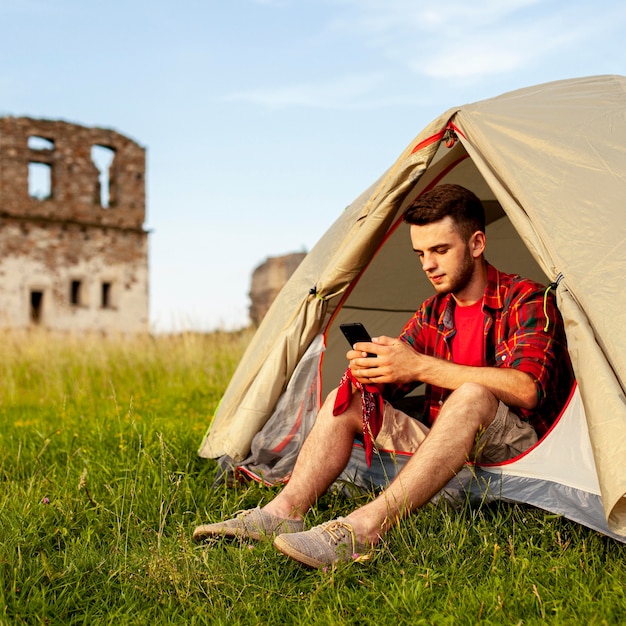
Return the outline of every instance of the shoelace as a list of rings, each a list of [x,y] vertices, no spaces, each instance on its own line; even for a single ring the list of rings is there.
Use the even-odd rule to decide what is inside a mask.
[[[331,541],[334,545],[338,545],[339,541],[346,537],[346,533],[348,533],[352,540],[353,545],[354,543],[353,532],[351,527],[348,524],[338,520],[334,520],[322,529],[322,533],[328,534]]]
[[[246,523],[245,520],[253,515],[255,509],[243,509],[236,511],[233,515],[233,520],[237,520],[243,523],[244,528],[255,530],[264,531],[263,527],[253,523],[255,522]]]

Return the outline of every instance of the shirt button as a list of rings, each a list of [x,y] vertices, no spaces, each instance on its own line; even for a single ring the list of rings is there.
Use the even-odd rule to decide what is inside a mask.
[[[506,359],[506,355],[503,355],[501,358],[502,361],[505,361]]]

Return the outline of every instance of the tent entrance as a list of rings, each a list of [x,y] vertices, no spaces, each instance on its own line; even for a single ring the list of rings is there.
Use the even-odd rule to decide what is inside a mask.
[[[340,323],[361,321],[373,336],[398,336],[404,325],[424,300],[434,293],[422,270],[409,240],[409,227],[400,220],[404,210],[416,197],[435,184],[447,183],[463,185],[478,195],[485,207],[487,222],[487,242],[486,259],[501,271],[518,274],[546,285],[549,281],[533,258],[483,178],[461,144],[457,143],[451,150],[441,145],[431,165],[401,205],[386,237],[367,267],[338,306],[326,329],[326,349],[322,364],[322,398],[337,385],[346,367],[345,353],[349,347],[339,329]]]

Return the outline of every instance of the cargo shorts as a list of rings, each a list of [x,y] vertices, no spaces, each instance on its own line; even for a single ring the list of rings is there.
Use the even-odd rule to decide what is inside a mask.
[[[530,424],[522,420],[504,403],[499,403],[495,418],[485,430],[477,435],[475,444],[468,460],[483,464],[495,464],[504,462],[519,455],[534,445],[538,440],[536,432]],[[431,429],[385,401],[382,427],[375,440],[377,449],[411,454],[415,453]]]

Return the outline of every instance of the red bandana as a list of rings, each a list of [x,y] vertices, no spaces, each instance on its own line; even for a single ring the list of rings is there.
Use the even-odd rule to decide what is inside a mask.
[[[379,432],[382,424],[384,408],[384,402],[381,393],[376,385],[364,385],[355,379],[349,367],[341,378],[333,410],[335,416],[342,414],[350,404],[352,396],[352,384],[361,392],[363,427],[363,433],[367,465],[370,466],[375,439]]]

